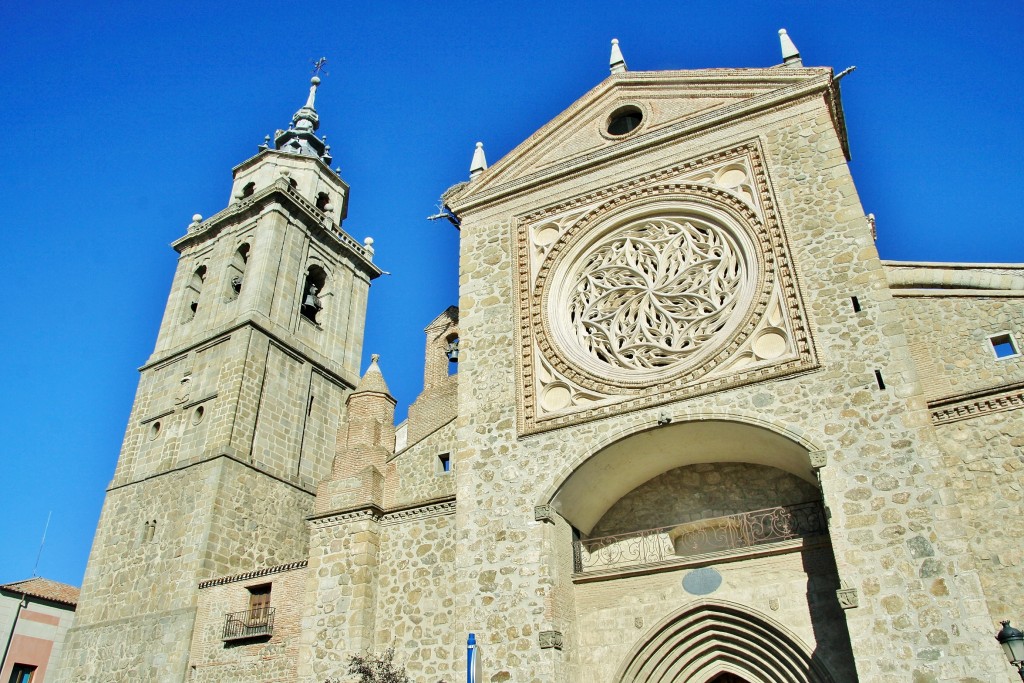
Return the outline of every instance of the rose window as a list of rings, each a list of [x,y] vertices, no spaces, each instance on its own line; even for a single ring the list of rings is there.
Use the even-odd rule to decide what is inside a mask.
[[[553,301],[558,308],[560,346],[601,379],[626,379],[651,374],[673,374],[706,357],[735,331],[748,306],[750,288],[757,268],[748,262],[749,245],[743,231],[727,227],[724,221],[697,214],[647,216],[635,219],[604,234],[590,245],[577,247],[574,265],[562,271]]]

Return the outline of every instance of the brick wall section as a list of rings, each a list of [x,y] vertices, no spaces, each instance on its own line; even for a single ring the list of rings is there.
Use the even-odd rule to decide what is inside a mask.
[[[258,680],[265,683],[295,681],[303,607],[304,589],[307,576],[305,567],[203,588],[198,591],[196,618],[191,647],[189,681],[199,683],[229,683]],[[248,609],[250,595],[248,587],[271,584],[271,606],[274,610],[273,632],[270,637],[224,642],[223,635],[226,614]]]
[[[454,418],[457,408],[458,373],[449,374],[452,364],[446,356],[446,350],[449,340],[459,336],[458,325],[458,309],[453,306],[446,310],[426,328],[426,342],[424,368],[424,390],[409,407],[408,416],[408,443],[412,445]]]

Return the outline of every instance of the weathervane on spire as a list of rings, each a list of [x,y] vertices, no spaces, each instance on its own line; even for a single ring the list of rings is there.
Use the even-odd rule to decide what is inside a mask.
[[[328,72],[324,71],[324,66],[328,61],[326,57],[322,57],[315,61],[310,60],[313,65],[313,75],[317,77],[321,71],[325,76],[329,76]]]

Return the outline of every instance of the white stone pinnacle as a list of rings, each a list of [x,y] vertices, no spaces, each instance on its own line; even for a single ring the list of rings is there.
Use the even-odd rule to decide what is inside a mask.
[[[487,169],[487,163],[482,142],[477,142],[475,150],[472,159],[470,170],[470,179],[474,178]]]
[[[802,65],[800,53],[785,29],[783,28],[778,31],[779,35],[783,60],[783,64],[794,64],[800,66]]]
[[[610,67],[610,71],[612,74],[619,73],[627,72],[627,66],[620,48],[618,39],[612,39],[611,44]]]

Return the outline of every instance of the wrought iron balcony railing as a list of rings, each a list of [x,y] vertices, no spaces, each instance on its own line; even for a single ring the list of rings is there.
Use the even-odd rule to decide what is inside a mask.
[[[272,635],[275,609],[271,607],[263,607],[244,611],[226,614],[223,636],[223,641],[228,641]]]
[[[574,542],[574,571],[580,573],[666,563],[682,558],[709,553],[741,549],[780,541],[827,534],[827,523],[823,507],[819,501],[788,506],[782,506],[617,535],[586,539]]]

